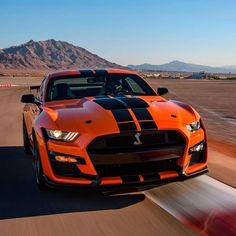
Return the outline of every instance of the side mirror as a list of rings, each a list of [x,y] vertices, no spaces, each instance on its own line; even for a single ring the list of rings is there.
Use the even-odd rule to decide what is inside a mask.
[[[35,103],[35,98],[33,94],[25,94],[27,95],[22,95],[21,100],[22,103]]]
[[[168,89],[166,88],[158,88],[157,91],[158,95],[161,96],[168,93]]]

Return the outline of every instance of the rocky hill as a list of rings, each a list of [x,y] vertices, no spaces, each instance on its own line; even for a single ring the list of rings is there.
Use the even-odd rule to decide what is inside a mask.
[[[108,67],[122,67],[118,65],[110,62],[90,52],[85,49],[71,44],[66,42],[51,39],[44,41],[38,41],[38,42],[31,40],[24,44],[3,49],[0,49],[0,70],[4,71],[7,70],[21,70],[19,71],[28,70],[47,71],[80,68],[97,67],[101,68]]]

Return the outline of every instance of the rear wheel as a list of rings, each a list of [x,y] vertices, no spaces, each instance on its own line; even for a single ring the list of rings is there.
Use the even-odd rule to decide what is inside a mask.
[[[44,190],[48,189],[48,185],[47,187],[46,182],[44,175],[42,167],[41,160],[38,148],[38,145],[36,140],[34,137],[34,163],[35,173],[36,183],[39,189]]]
[[[24,152],[27,154],[32,154],[30,142],[28,136],[26,127],[25,122],[23,117],[23,136]]]

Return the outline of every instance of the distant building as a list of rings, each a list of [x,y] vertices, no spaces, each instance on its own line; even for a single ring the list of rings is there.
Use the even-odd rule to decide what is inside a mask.
[[[192,73],[189,77],[186,78],[189,79],[203,79],[207,78],[207,74],[204,72],[196,72]]]

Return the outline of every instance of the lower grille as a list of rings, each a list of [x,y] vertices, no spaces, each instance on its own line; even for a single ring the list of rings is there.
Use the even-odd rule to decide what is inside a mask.
[[[96,170],[98,174],[98,176],[102,177],[115,176],[126,176],[139,175],[143,175],[154,174],[162,171],[173,170],[177,170],[178,168],[176,163],[176,159],[169,159],[171,160],[166,160],[158,161],[150,163],[138,163],[126,164],[102,165],[98,165],[96,166]]]

